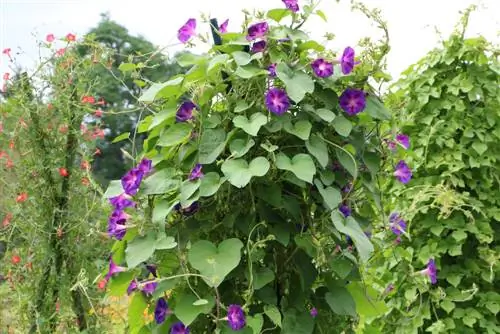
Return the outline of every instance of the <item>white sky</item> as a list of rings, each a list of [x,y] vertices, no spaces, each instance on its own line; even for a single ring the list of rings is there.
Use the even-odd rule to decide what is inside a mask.
[[[240,31],[243,17],[241,10],[256,8],[262,9],[283,8],[282,0],[254,0],[250,1],[232,0],[145,0],[141,1],[121,0],[0,0],[0,50],[9,47],[15,52],[23,51],[17,58],[23,66],[32,66],[38,55],[36,37],[42,41],[49,32],[63,38],[69,31],[80,36],[96,25],[100,18],[99,14],[108,11],[112,19],[128,28],[132,34],[141,34],[156,45],[163,47],[177,43],[176,30],[190,17],[199,18],[202,12],[218,18],[220,22],[230,17],[229,30]],[[472,15],[467,36],[476,36],[481,34],[491,41],[499,43],[500,19],[500,0],[363,0],[367,6],[380,8],[384,17],[388,21],[392,50],[389,56],[389,70],[392,75],[397,77],[400,72],[419,59],[428,51],[438,44],[439,38],[436,27],[446,39],[460,17],[459,11],[464,9],[471,3],[479,4],[480,9]],[[319,40],[327,32],[335,33],[336,39],[328,46],[340,50],[349,45],[355,47],[360,38],[367,36],[378,37],[379,33],[363,15],[350,12],[350,0],[341,0],[339,4],[334,0],[323,0],[319,8],[325,12],[328,17],[328,24],[317,17],[304,28]],[[6,57],[0,54],[0,74],[9,71]],[[172,52],[179,51],[182,47],[178,45],[168,48]],[[208,27],[199,23],[199,31],[208,31]],[[204,47],[197,45],[196,51],[203,51]]]

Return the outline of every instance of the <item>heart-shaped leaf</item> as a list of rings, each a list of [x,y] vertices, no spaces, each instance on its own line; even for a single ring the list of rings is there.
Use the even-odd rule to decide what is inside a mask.
[[[250,108],[252,106],[245,101],[238,101],[233,111],[235,112],[233,113],[240,113]]]
[[[162,234],[156,241],[155,245],[155,249],[162,249],[160,250],[168,249],[172,249],[176,247],[177,245],[177,241],[176,243],[174,237],[168,236],[162,233]]]
[[[263,113],[257,112],[259,113],[252,114],[249,119],[242,115],[236,116],[233,120],[235,127],[243,129],[247,133],[253,136],[256,136],[261,127],[267,123],[267,118]]]
[[[332,287],[329,292],[325,294],[325,299],[330,307],[336,314],[343,315],[356,316],[356,305],[354,300],[347,289],[343,287]]]
[[[253,330],[253,334],[260,334],[264,323],[263,315],[261,314],[256,314],[253,316],[247,316],[247,320],[246,318],[247,323],[247,327],[249,327]]]
[[[189,326],[201,313],[209,313],[214,304],[213,298],[205,299],[205,303],[196,303],[199,301],[196,297],[189,293],[188,293],[177,296],[176,301],[174,312],[176,316],[185,326]]]
[[[249,138],[244,139],[240,138],[231,141],[229,148],[233,157],[235,158],[239,158],[243,156],[255,145],[255,141],[253,139]]]
[[[223,163],[221,169],[224,174],[228,179],[230,183],[236,187],[241,188],[245,187],[250,181],[253,176],[264,176],[269,169],[270,165],[267,159],[263,157],[258,157],[253,159],[249,165],[246,160],[242,159],[228,160]]]
[[[209,164],[213,163],[222,152],[224,150],[226,142],[226,134],[224,130],[220,128],[215,129],[205,129],[202,134],[200,139],[199,152],[199,163],[204,164]]]
[[[188,261],[195,269],[199,271],[201,275],[205,276],[204,281],[210,286],[217,287],[223,282],[225,278],[232,270],[238,266],[241,258],[241,249],[244,245],[239,239],[233,238],[231,239],[226,239],[217,247],[209,241],[205,240],[200,240],[193,244],[188,254]]]
[[[286,87],[286,90],[289,96],[295,103],[299,103],[305,96],[306,93],[313,93],[314,89],[314,82],[310,76],[304,72],[299,70],[294,71],[288,67],[285,63],[281,63],[277,66],[276,71],[278,78],[284,82]]]
[[[161,135],[157,143],[158,146],[168,147],[171,146],[175,146],[184,142],[189,139],[192,129],[192,125],[188,123],[176,123],[167,128]]]
[[[316,172],[316,168],[314,162],[310,156],[311,155],[301,153],[296,155],[290,160],[284,153],[278,153],[276,160],[276,165],[278,169],[287,170],[292,172],[295,176],[301,180],[311,183]]]
[[[391,117],[391,113],[387,110],[383,104],[377,97],[370,95],[366,100],[366,112],[371,116],[376,119],[385,120],[389,120]]]
[[[335,119],[336,115],[331,111],[327,109],[321,108],[319,109],[314,110],[314,112],[317,116],[323,120],[328,123],[330,123]]]
[[[289,133],[294,135],[303,140],[308,140],[309,138],[312,126],[310,122],[305,120],[300,120],[294,124],[290,123],[292,122],[287,122],[284,127],[285,131]]]
[[[156,242],[154,234],[150,233],[145,236],[138,236],[131,241],[127,244],[126,253],[126,260],[128,268],[133,268],[145,261],[149,259],[153,254],[156,246]]]
[[[264,312],[269,318],[276,326],[281,327],[282,325],[281,313],[275,305],[265,305],[264,308]]]
[[[322,167],[325,168],[328,163],[329,157],[328,152],[328,148],[325,142],[320,137],[316,135],[312,135],[306,143],[306,147],[310,154],[314,156]]]
[[[233,57],[235,61],[238,66],[243,66],[249,64],[251,61],[251,57],[248,53],[240,51],[236,51],[231,54]]]
[[[330,210],[338,209],[338,205],[342,202],[342,197],[340,191],[340,190],[335,187],[328,187],[324,188],[320,181],[316,179],[314,183],[315,184],[323,199],[326,207]]]
[[[334,119],[332,124],[337,133],[344,137],[348,137],[352,130],[352,124],[348,119],[341,115]]]
[[[356,220],[350,216],[344,219],[344,217],[335,209],[331,214],[331,219],[335,227],[338,231],[342,233],[350,236],[354,243],[360,257],[363,262],[366,262],[369,258],[374,250],[374,248],[370,240],[363,231]]]
[[[201,183],[199,189],[199,196],[202,197],[207,197],[211,196],[217,192],[220,187],[225,181],[225,179],[221,179],[218,173],[214,172],[210,172],[206,174],[205,174],[203,178],[201,179]]]
[[[357,172],[358,174],[357,168],[357,164],[353,156],[349,154],[342,150],[336,150],[336,154],[339,162],[353,177],[355,180],[357,177]]]

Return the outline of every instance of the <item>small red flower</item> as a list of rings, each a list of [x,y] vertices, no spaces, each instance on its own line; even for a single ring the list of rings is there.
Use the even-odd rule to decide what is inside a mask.
[[[32,269],[32,262],[30,261],[31,262],[27,262],[25,265],[26,268],[31,271]]]
[[[56,53],[57,56],[63,56],[65,53],[66,49],[65,48],[61,48],[57,50]]]
[[[19,203],[25,202],[28,198],[28,194],[25,192],[21,193],[16,197],[16,202]]]
[[[98,109],[94,111],[94,116],[99,118],[102,117],[103,113],[103,111],[99,109]]]
[[[100,290],[104,290],[107,284],[107,280],[105,279],[103,279],[99,281],[97,285]]]
[[[102,153],[102,151],[98,148],[97,148],[94,153],[94,155],[99,155],[99,157]]]
[[[54,108],[53,105],[54,104],[48,103],[47,105],[47,109],[50,110],[52,110]]]
[[[21,262],[21,260],[20,256],[16,255],[13,255],[11,259],[12,264],[16,265],[17,264]]]
[[[84,160],[83,160],[80,165],[81,169],[89,171],[87,170],[90,170],[90,165],[88,161]]]
[[[6,55],[10,58],[11,57],[10,52],[11,52],[11,48],[5,48],[2,52],[2,54]]]
[[[95,129],[94,130],[92,136],[93,139],[100,138],[100,139],[104,139],[105,135],[104,130],[97,128]]]
[[[49,34],[46,36],[46,40],[48,43],[52,43],[55,39],[55,38],[54,34]]]
[[[8,227],[6,226],[10,225],[11,221],[13,217],[12,213],[7,213],[7,214],[4,218],[2,222],[2,226],[4,227]]]
[[[103,97],[99,98],[99,99],[97,103],[97,105],[105,105],[106,103]]]
[[[22,127],[26,129],[28,126],[25,121],[21,118],[20,117],[19,123]]]
[[[14,167],[14,162],[9,158],[6,163],[6,168],[8,168],[9,169]]]
[[[83,103],[87,103],[94,104],[95,102],[95,98],[92,96],[83,96],[81,102]]]
[[[15,145],[13,140],[10,140],[9,143],[9,147],[12,151],[14,149]]]
[[[60,175],[63,177],[68,177],[69,175],[69,173],[66,168],[62,167],[61,166],[58,170]]]
[[[5,74],[4,72],[3,79],[4,80],[6,81],[9,80],[10,76],[10,73],[6,72]]]
[[[85,186],[89,186],[90,184],[90,182],[88,178],[86,177],[82,177],[81,182],[82,185]]]
[[[66,36],[66,41],[71,42],[77,41],[76,40],[76,35],[72,34],[73,33],[68,33]]]
[[[68,125],[64,124],[59,127],[59,132],[63,134],[66,134],[68,131]]]
[[[0,151],[0,159],[4,157],[8,157],[8,154],[4,151]]]

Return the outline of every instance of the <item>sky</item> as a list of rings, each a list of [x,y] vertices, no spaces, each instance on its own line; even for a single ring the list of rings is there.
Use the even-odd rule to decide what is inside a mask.
[[[58,37],[62,37],[71,32],[80,37],[100,21],[100,13],[109,12],[112,19],[124,26],[134,35],[141,35],[159,47],[166,47],[166,52],[172,54],[184,48],[176,39],[176,30],[190,18],[199,18],[202,13],[216,18],[221,22],[227,18],[231,19],[228,30],[240,31],[243,18],[242,9],[251,9],[256,8],[265,10],[284,7],[281,0],[254,0],[250,1],[232,0],[145,0],[141,1],[115,0],[0,0],[0,50],[10,47],[18,62],[26,67],[33,67],[38,57],[37,41],[44,40],[47,34],[52,33]],[[500,13],[500,0],[363,0],[364,4],[372,8],[379,8],[388,23],[392,50],[388,57],[389,71],[395,78],[410,65],[418,60],[438,44],[440,39],[448,36],[460,17],[459,12],[472,3],[479,5],[479,10],[472,15],[467,36],[475,36],[482,35],[496,43],[500,43],[500,17],[494,13]],[[366,37],[378,38],[382,35],[372,22],[359,13],[350,11],[350,0],[322,0],[318,8],[322,10],[328,18],[327,24],[317,16],[303,28],[320,41],[326,32],[335,33],[336,39],[327,45],[334,50],[342,50],[347,46],[355,47],[361,38]],[[7,58],[0,54],[0,73],[11,72]],[[198,21],[198,32],[208,32],[209,26]],[[198,42],[193,52],[202,52],[208,48]],[[299,4],[304,4],[306,0],[299,0]]]

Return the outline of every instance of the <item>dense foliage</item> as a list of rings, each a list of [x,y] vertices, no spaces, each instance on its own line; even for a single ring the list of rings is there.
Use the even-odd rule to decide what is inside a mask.
[[[498,60],[499,52],[482,37],[467,39],[463,37],[469,13],[464,16],[462,30],[454,34],[438,48],[404,72],[391,102],[397,110],[405,133],[410,136],[412,151],[410,155],[416,177],[405,189],[391,183],[388,190],[398,202],[393,205],[408,225],[407,234],[401,236],[400,243],[386,250],[384,256],[375,261],[372,272],[367,279],[386,291],[390,313],[372,324],[370,332],[393,333],[415,333],[425,331],[435,333],[500,333],[497,314],[500,310],[499,259],[500,250],[497,243],[500,231],[500,145],[500,68]],[[430,286],[422,281],[417,273],[430,258],[434,258],[439,272],[436,285]]]
[[[287,8],[274,9],[247,20],[245,33],[228,32],[228,21],[214,27],[223,42],[204,55],[183,54],[177,58],[179,65],[190,68],[185,75],[178,75],[163,83],[155,83],[144,92],[139,100],[156,112],[142,121],[137,131],[149,134],[144,144],[144,154],[122,179],[112,182],[106,193],[114,210],[109,219],[108,234],[116,239],[107,274],[109,295],[132,295],[128,318],[131,333],[189,333],[240,332],[249,333],[328,333],[333,326],[344,329],[354,327],[358,314],[379,314],[385,310],[384,304],[375,300],[375,291],[362,283],[360,273],[375,249],[369,239],[372,217],[383,214],[378,184],[381,161],[395,169],[389,175],[404,183],[410,182],[411,171],[403,159],[394,160],[382,141],[380,120],[389,120],[390,115],[368,85],[368,74],[380,70],[366,64],[381,64],[368,53],[355,60],[353,48],[347,47],[339,54],[326,50],[320,43],[311,40],[300,28],[310,15],[325,16],[313,3],[300,9],[296,1],[284,1]],[[178,31],[179,40],[185,44],[196,37],[197,21],[190,18]],[[290,20],[288,25],[280,25],[281,20]]]

